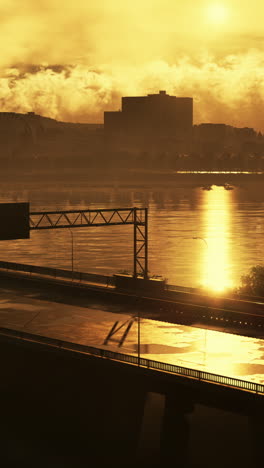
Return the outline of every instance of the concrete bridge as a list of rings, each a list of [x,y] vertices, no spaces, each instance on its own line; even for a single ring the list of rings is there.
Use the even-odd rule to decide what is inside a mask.
[[[0,331],[1,367],[1,394],[2,400],[1,421],[5,428],[2,438],[4,449],[2,453],[9,461],[33,463],[37,466],[55,466],[59,467],[82,466],[153,466],[205,467],[236,466],[257,466],[262,458],[262,444],[264,408],[264,385],[257,384],[172,365],[92,347],[1,327]],[[12,453],[6,453],[8,445],[13,447]]]
[[[100,297],[107,297],[107,301],[116,301],[122,303],[134,303],[137,307],[141,307],[141,315],[164,321],[179,323],[216,329],[222,329],[226,332],[264,338],[264,305],[263,298],[237,297],[220,297],[207,296],[193,288],[179,288],[170,284],[164,291],[162,281],[151,280],[149,289],[145,288],[145,282],[137,279],[133,289],[133,278],[120,275],[110,276],[38,266],[4,261],[0,261],[0,277],[18,279],[31,283],[39,282],[51,288],[65,287],[71,289],[73,294],[84,294],[86,289],[88,294]],[[132,287],[129,283],[130,279]]]

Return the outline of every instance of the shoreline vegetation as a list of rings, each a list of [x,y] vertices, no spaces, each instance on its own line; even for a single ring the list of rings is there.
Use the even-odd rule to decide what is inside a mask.
[[[245,295],[259,297],[264,297],[264,265],[259,264],[251,267],[248,273],[241,276],[241,285],[238,289],[237,292],[240,296],[241,294]]]

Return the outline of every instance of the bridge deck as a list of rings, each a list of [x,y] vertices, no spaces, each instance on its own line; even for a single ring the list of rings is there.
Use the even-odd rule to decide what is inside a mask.
[[[118,346],[123,339],[126,326],[122,328],[104,344],[107,337],[115,322],[119,322],[118,326],[138,314],[138,310],[126,305],[107,304],[94,298],[83,297],[77,298],[66,297],[59,291],[50,291],[30,285],[17,290],[7,282],[0,290],[0,326],[16,330],[99,348],[134,356],[138,354],[138,333],[136,320],[132,325],[122,346]],[[245,337],[209,330],[204,330],[197,328],[151,320],[141,319],[140,342],[140,353],[142,358],[212,373],[248,381],[264,384],[264,341],[259,339]]]
[[[59,285],[86,291],[86,295],[89,291],[97,295],[108,296],[109,300],[114,301],[138,304],[141,302],[141,315],[146,318],[216,330],[247,336],[264,339],[264,304],[261,298],[211,296],[202,294],[202,292],[187,288],[183,290],[171,285],[163,292],[156,288],[150,290],[139,287],[140,302],[137,293],[133,289],[125,290],[114,287],[114,277],[90,273],[57,269],[48,267],[0,261],[0,274],[1,278],[20,279],[31,281],[41,281],[44,287],[50,284],[53,288]]]

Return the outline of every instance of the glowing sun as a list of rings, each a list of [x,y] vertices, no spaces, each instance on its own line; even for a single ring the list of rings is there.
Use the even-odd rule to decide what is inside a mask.
[[[211,4],[207,9],[207,18],[210,23],[217,25],[225,24],[228,20],[229,16],[229,11],[227,6],[223,4],[219,3],[215,4]]]

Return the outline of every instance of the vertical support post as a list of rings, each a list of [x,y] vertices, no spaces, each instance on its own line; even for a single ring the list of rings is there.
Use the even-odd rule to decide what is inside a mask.
[[[144,279],[148,279],[148,208],[145,208],[145,245],[145,256],[144,275]]]
[[[133,209],[134,231],[134,256],[133,261],[134,259],[133,276],[135,278],[137,278],[137,208],[135,208]]]
[[[71,230],[71,228],[69,228],[69,231],[71,235],[71,262],[72,276],[72,280],[73,282],[73,278],[74,264],[74,249],[73,238],[73,234]]]
[[[145,280],[148,279],[148,208],[133,208],[134,234],[134,268],[133,277],[136,278],[138,277],[138,269],[140,269],[140,272]]]
[[[138,306],[138,365],[140,368],[140,306]]]
[[[133,208],[134,214],[134,269],[133,276],[136,281],[137,277],[137,260],[138,252],[137,233],[138,228],[137,224],[138,220],[137,208]],[[138,366],[140,366],[140,316],[139,307],[138,309],[138,317],[137,321],[138,329]]]
[[[73,244],[73,234],[71,231],[72,237],[72,281],[73,279],[74,265],[74,259]]]

